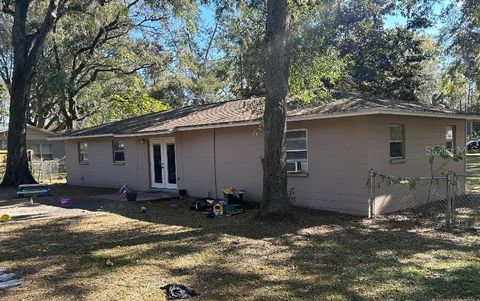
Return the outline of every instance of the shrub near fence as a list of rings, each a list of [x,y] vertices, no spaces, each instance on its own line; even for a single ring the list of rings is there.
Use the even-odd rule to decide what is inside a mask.
[[[472,185],[475,184],[480,184],[480,176],[458,175],[451,173],[437,177],[401,177],[379,173],[372,170],[370,176],[368,183],[370,190],[370,210],[371,216],[379,215],[407,210],[418,216],[429,220],[441,226],[475,229],[480,227],[480,185]],[[472,190],[474,186],[477,190]]]

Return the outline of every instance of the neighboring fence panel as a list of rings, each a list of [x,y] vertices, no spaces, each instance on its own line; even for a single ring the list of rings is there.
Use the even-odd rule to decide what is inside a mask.
[[[474,175],[454,175],[452,178],[452,183],[454,186],[454,196],[452,199],[452,225],[458,228],[471,229],[480,229],[480,175]]]
[[[31,161],[30,166],[32,174],[36,180],[40,183],[51,182],[49,183],[62,181],[66,179],[66,174],[65,159],[57,159],[59,160],[37,161]]]
[[[467,229],[480,229],[480,175],[464,175],[448,174],[438,177],[401,177],[379,173],[372,170],[370,173],[370,178],[368,182],[370,186],[370,211],[372,216],[407,210],[427,220],[427,219],[435,223],[439,226],[443,226]]]
[[[424,211],[424,213],[438,214],[445,214],[447,203],[447,177],[401,177],[379,173],[372,171],[369,183],[373,184],[371,200],[373,215],[377,215],[395,212],[407,209],[414,209],[417,211]]]
[[[32,174],[36,181],[40,183],[54,183],[65,182],[66,178],[66,170],[65,159],[54,159],[56,160],[40,161],[30,161],[29,164]],[[0,182],[5,172],[6,163],[0,163]]]

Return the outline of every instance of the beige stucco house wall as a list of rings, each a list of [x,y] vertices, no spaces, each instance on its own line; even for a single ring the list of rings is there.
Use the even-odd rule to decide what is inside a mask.
[[[369,141],[368,162],[369,168],[384,174],[410,178],[417,177],[431,177],[431,169],[427,147],[445,146],[446,126],[455,126],[456,132],[455,143],[458,148],[464,148],[466,144],[466,121],[459,119],[435,118],[391,115],[368,116],[368,133]],[[374,214],[385,213],[424,204],[427,200],[434,201],[446,196],[446,190],[445,180],[441,179],[433,182],[430,197],[428,195],[430,180],[419,180],[417,188],[413,191],[406,185],[392,185],[388,188],[384,185],[374,185],[376,198],[374,202]],[[389,146],[389,124],[405,124],[405,160],[391,161],[388,156]],[[446,165],[447,169],[458,174],[465,174],[465,161],[455,162],[451,161]],[[433,167],[434,177],[444,177],[438,168],[444,161],[436,156]],[[406,197],[411,195],[412,199]]]
[[[120,188],[123,184],[128,183],[132,186],[140,190],[145,190],[149,189],[148,147],[148,142],[140,139],[122,139],[125,143],[125,164],[113,164],[112,139],[100,138],[90,138],[92,139],[72,140],[65,141],[67,176],[67,180],[68,184],[77,185],[99,187],[116,187]],[[83,164],[78,161],[78,141],[88,142],[89,154],[89,160],[88,164]]]
[[[306,129],[308,148],[308,174],[289,175],[289,187],[294,190],[296,205],[359,215],[368,215],[369,191],[367,184],[370,169],[389,174],[412,177],[429,175],[430,168],[426,154],[426,146],[445,145],[445,125],[456,125],[456,143],[460,146],[465,145],[465,120],[455,119],[393,115],[366,115],[353,117],[331,118],[306,121],[289,122],[288,129]],[[175,132],[171,137],[175,137],[176,155],[177,185],[179,189],[186,189],[191,196],[204,196],[209,195],[221,197],[223,188],[233,186],[246,189],[248,199],[260,201],[262,193],[262,180],[263,132],[255,125]],[[149,143],[150,136],[126,138],[87,138],[65,140],[69,184],[91,186],[120,187],[126,183],[139,190],[150,190]],[[405,124],[405,160],[395,163],[391,162],[389,156],[389,124]],[[125,142],[125,163],[120,165],[114,164],[112,156],[112,140],[121,140]],[[89,154],[89,164],[78,163],[78,141],[88,142]],[[377,213],[382,213],[382,201],[388,201],[388,196],[377,200]],[[451,166],[458,172],[464,172],[465,164],[461,162]]]

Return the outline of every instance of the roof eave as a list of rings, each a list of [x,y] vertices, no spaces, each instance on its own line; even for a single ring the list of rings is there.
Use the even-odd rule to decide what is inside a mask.
[[[480,120],[480,115],[473,115],[453,113],[419,112],[407,111],[399,110],[377,109],[370,109],[372,110],[367,110],[351,112],[324,114],[326,113],[311,114],[305,115],[293,116],[287,119],[289,121],[295,121],[310,120],[323,119],[334,118],[349,117],[371,115],[395,115],[412,116],[421,117],[444,118],[457,119],[476,120]]]
[[[112,134],[102,134],[98,135],[92,135],[74,136],[62,136],[48,137],[47,140],[50,141],[56,141],[71,140],[80,139],[95,138],[114,137],[114,135]]]
[[[116,134],[112,136],[116,138],[139,137],[151,136],[162,135],[167,135],[172,134],[176,132],[196,130],[201,130],[217,128],[225,128],[243,126],[256,125],[260,124],[260,120],[250,120],[252,121],[231,122],[219,124],[201,125],[195,126],[177,127],[167,131],[157,131],[143,132],[128,134]]]
[[[480,120],[480,115],[473,115],[452,113],[420,112],[380,109],[373,109],[369,110],[327,114],[323,113],[302,115],[287,117],[287,121],[302,121],[337,118],[373,115],[397,115],[422,117],[445,118],[453,119],[476,120]],[[249,121],[234,122],[219,124],[212,124],[193,126],[179,127],[166,131],[160,131],[140,132],[128,134],[105,134],[95,135],[50,137],[46,139],[53,141],[58,140],[69,140],[95,138],[103,138],[107,137],[118,138],[139,137],[163,135],[168,135],[176,132],[183,131],[202,130],[206,129],[236,127],[261,124],[261,120],[251,120]]]

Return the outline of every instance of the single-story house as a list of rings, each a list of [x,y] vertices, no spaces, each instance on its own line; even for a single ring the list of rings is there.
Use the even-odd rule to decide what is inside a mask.
[[[187,107],[141,116],[67,133],[52,140],[64,140],[69,184],[90,186],[119,187],[126,183],[139,190],[164,189],[186,189],[191,196],[222,196],[223,189],[232,186],[246,190],[248,199],[260,201],[262,196],[262,160],[264,144],[261,122],[263,98],[247,99]],[[400,176],[425,176],[431,174],[426,148],[430,146],[465,146],[466,121],[478,117],[453,110],[416,103],[408,103],[344,93],[328,104],[305,108],[288,109],[287,155],[288,163],[288,185],[295,190],[295,205],[359,215],[368,215],[369,191],[367,182],[370,169]],[[450,167],[460,173],[465,171],[465,162],[456,162]]]
[[[33,152],[32,160],[50,160],[57,159],[65,157],[65,153],[64,144],[62,141],[50,141],[47,139],[58,135],[45,129],[38,128],[27,124],[26,134],[27,148]],[[0,131],[0,150],[7,150],[8,129]]]

